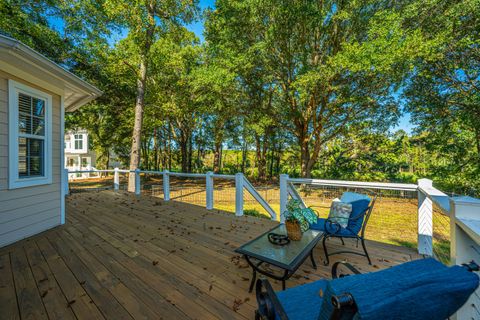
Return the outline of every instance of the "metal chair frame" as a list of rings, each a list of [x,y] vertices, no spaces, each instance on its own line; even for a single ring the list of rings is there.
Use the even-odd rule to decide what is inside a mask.
[[[326,260],[324,261],[324,265],[329,265],[329,257],[333,255],[347,253],[354,254],[366,257],[370,266],[372,263],[366,247],[365,240],[365,231],[374,207],[377,198],[377,194],[373,192],[370,192],[374,195],[368,207],[363,211],[357,215],[349,218],[349,221],[356,220],[364,218],[361,229],[359,234],[353,235],[341,235],[335,234],[340,231],[342,227],[339,224],[328,219],[325,220],[324,231],[334,227],[336,232],[325,232],[322,241],[324,251]],[[358,241],[360,241],[363,249],[364,253],[359,252],[350,250],[345,250],[337,251],[332,253],[328,253],[326,242],[328,238],[339,238],[345,246],[344,238],[349,238],[357,240],[357,248],[358,246]],[[329,224],[329,228],[327,229],[327,224]]]

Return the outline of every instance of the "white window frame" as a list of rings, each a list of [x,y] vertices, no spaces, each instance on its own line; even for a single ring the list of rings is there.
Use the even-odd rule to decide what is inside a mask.
[[[84,134],[78,133],[74,133],[76,134],[73,134],[74,139],[73,140],[73,149],[76,151],[83,151],[84,149]],[[77,148],[76,146],[76,141],[81,142],[81,148]],[[78,138],[77,140],[77,136],[80,136],[79,140]]]
[[[46,93],[19,82],[10,79],[8,80],[9,100],[9,189],[21,188],[48,184],[52,184],[52,96]],[[45,127],[44,150],[44,175],[40,176],[25,178],[20,178],[18,170],[19,150],[19,126],[18,122],[19,115],[18,96],[20,92],[30,96],[41,99],[46,101],[45,110]]]

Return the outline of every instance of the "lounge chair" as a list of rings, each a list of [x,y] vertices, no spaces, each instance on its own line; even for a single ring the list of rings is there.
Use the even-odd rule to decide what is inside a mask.
[[[348,221],[348,225],[344,228],[337,223],[329,219],[325,219],[319,218],[317,223],[310,225],[311,229],[324,231],[324,236],[322,242],[326,259],[324,263],[325,265],[329,265],[329,256],[340,254],[348,253],[360,255],[366,257],[371,266],[371,260],[368,254],[365,242],[365,230],[374,206],[376,199],[376,194],[372,193],[372,197],[363,194],[351,192],[346,192],[342,194],[341,201],[352,204],[352,211]],[[329,238],[340,238],[343,245],[345,244],[343,239],[348,238],[357,239],[357,247],[360,240],[364,253],[356,251],[344,250],[331,253],[328,253],[326,242]]]
[[[352,266],[344,262],[338,262],[333,265],[332,272],[332,280],[321,280],[275,293],[267,279],[257,279],[256,290],[258,309],[255,315],[255,320],[315,320],[338,319],[344,320],[355,319],[369,320],[380,319],[411,320],[416,319],[429,320],[444,320],[451,316],[464,304],[479,285],[479,277],[471,271],[479,271],[479,266],[473,262],[459,266],[448,267],[433,259],[429,258],[410,262],[377,272],[365,274],[361,274]],[[355,275],[342,274],[338,272],[339,267],[344,268]]]

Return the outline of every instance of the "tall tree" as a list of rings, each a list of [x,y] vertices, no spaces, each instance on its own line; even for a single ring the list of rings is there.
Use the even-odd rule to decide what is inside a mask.
[[[149,72],[149,66],[151,59],[151,49],[152,45],[161,35],[165,31],[181,23],[186,23],[192,20],[195,16],[198,10],[197,1],[193,0],[177,0],[167,1],[153,0],[137,1],[113,0],[106,0],[105,4],[107,12],[116,21],[128,30],[131,39],[138,58],[137,64],[130,66],[134,71],[136,78],[135,118],[132,136],[130,158],[130,170],[136,170],[139,166],[140,160],[142,129],[143,117]],[[135,175],[130,173],[128,187],[128,191],[134,191],[135,187]]]
[[[227,56],[231,54],[236,58],[251,55],[260,56],[263,67],[271,72],[272,86],[276,87],[283,100],[283,116],[288,119],[287,128],[296,136],[300,150],[301,174],[308,177],[326,143],[338,135],[345,132],[351,125],[367,120],[376,121],[379,126],[393,121],[398,113],[391,95],[394,85],[410,66],[415,57],[423,52],[419,46],[423,38],[420,33],[409,34],[402,27],[402,19],[395,5],[380,1],[328,1],[316,2],[296,0],[241,1],[220,0],[216,2],[217,9],[209,15],[212,36],[209,43],[215,43]]]

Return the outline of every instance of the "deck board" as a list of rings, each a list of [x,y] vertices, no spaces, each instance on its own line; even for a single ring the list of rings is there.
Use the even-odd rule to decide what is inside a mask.
[[[35,318],[59,319],[253,319],[256,304],[254,294],[248,294],[251,271],[244,259],[234,252],[235,248],[275,226],[276,222],[250,217],[239,217],[217,210],[208,211],[204,208],[174,201],[166,202],[147,196],[138,197],[124,192],[101,191],[72,194],[66,200],[67,224],[0,249],[0,303],[2,307],[0,319],[28,319],[29,315]],[[412,249],[368,241],[367,246],[373,262],[371,267],[364,257],[352,255],[332,257],[331,263],[345,258],[364,272],[375,271],[421,257]],[[319,245],[314,252],[319,268],[314,271],[308,259],[287,283],[288,287],[330,277],[330,267],[321,265],[323,251]],[[327,242],[329,249],[335,250],[343,246],[336,239]],[[280,289],[280,283],[273,281],[274,289]],[[355,242],[347,242],[346,246],[355,248]]]

